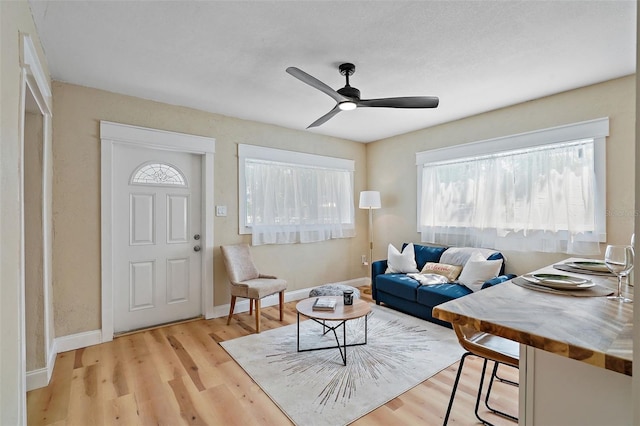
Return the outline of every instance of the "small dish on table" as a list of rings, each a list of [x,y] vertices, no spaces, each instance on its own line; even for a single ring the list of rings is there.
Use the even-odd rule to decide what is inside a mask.
[[[587,270],[587,271],[604,272],[609,272],[609,271],[606,265],[603,261],[594,260],[592,261],[576,261],[564,263],[573,268]]]
[[[582,278],[556,274],[540,273],[533,274],[526,274],[521,277],[534,284],[543,286],[559,290],[584,290],[595,286],[595,284],[590,280]]]

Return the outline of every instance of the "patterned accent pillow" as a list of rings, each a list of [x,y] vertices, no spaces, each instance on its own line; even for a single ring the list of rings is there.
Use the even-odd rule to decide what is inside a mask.
[[[441,275],[447,278],[450,283],[456,280],[460,274],[462,270],[462,266],[441,263],[427,262],[421,272],[423,274],[436,274]]]

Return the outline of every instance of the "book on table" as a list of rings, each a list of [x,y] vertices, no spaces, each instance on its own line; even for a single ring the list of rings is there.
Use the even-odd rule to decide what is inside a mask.
[[[313,305],[313,310],[324,311],[334,311],[336,306],[336,300],[331,298],[324,298],[321,297],[317,298]]]

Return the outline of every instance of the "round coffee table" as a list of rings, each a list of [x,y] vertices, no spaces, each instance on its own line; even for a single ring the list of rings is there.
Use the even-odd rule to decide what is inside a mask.
[[[343,305],[343,296],[321,296],[324,298],[336,299],[336,305],[334,310],[328,311],[313,310],[313,305],[318,297],[314,297],[302,300],[296,305],[297,315],[297,351],[300,352],[329,349],[337,348],[340,352],[344,366],[347,362],[346,347],[364,345],[367,343],[367,323],[368,315],[371,311],[370,304],[360,299],[354,299],[352,305]],[[304,349],[300,349],[300,314],[323,326],[323,335],[332,331],[336,340],[336,345],[323,347]],[[364,342],[353,343],[349,344],[346,343],[346,322],[365,316],[365,325]],[[341,343],[336,332],[341,326],[343,330],[343,338]],[[327,325],[325,321],[336,321],[339,323],[335,326]]]

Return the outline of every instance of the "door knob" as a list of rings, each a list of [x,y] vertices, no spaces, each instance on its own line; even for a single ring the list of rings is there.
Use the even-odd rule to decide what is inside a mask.
[[[195,245],[197,246],[194,246],[193,250],[196,252],[198,252],[202,249],[201,248],[199,245]]]
[[[199,240],[200,238],[200,234],[195,234],[193,238],[195,239],[193,240]]]

